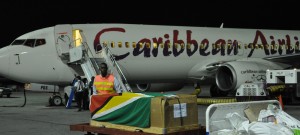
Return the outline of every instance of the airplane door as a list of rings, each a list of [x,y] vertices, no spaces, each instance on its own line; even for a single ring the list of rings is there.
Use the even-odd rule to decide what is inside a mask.
[[[73,47],[72,28],[73,29],[71,25],[67,24],[65,25],[56,25],[55,28],[55,42],[58,55],[61,57],[65,54],[67,54],[69,53],[69,49]]]

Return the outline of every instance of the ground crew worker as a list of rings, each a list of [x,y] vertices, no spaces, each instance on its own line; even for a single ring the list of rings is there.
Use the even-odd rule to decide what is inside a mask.
[[[75,77],[77,78],[77,81],[74,85],[75,89],[74,87],[75,91],[75,97],[78,107],[78,111],[81,111],[83,107],[82,105],[83,101],[83,93],[84,85],[85,85],[82,81],[80,76]]]
[[[88,110],[89,108],[89,97],[88,99],[89,95],[89,89],[88,82],[87,78],[83,78],[82,81],[84,85],[83,88],[83,101],[82,106],[83,110]]]
[[[100,68],[101,74],[96,76],[95,76],[93,85],[95,86],[95,90],[94,88],[93,93],[94,95],[99,94],[97,95],[110,94],[117,93],[121,94],[122,92],[122,90],[119,82],[113,74],[109,73],[108,72],[108,68],[106,63],[102,63],[100,64]]]

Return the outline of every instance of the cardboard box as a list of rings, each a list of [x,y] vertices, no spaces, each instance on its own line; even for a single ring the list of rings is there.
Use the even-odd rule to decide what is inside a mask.
[[[189,126],[193,127],[198,128],[198,114],[197,99],[195,95],[181,94],[175,96],[169,97],[161,96],[163,97],[155,97],[151,99],[151,117],[150,122],[151,127],[166,128],[175,128]]]
[[[258,117],[261,110],[266,109],[267,109],[268,104],[256,104],[252,105],[252,104],[248,106],[249,107],[244,110],[244,111],[246,118],[248,118],[250,122],[258,121]]]

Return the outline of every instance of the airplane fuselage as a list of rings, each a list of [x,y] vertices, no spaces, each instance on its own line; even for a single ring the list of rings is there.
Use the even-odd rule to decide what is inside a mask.
[[[71,26],[75,29],[81,29],[85,35],[89,47],[92,48],[94,55],[103,48],[103,45],[108,46],[115,56],[129,82],[137,83],[166,82],[184,82],[192,78],[200,79],[203,76],[211,76],[215,74],[205,69],[212,64],[240,60],[244,60],[282,55],[288,54],[299,53],[299,42],[298,38],[300,35],[300,31],[272,30],[237,29],[227,28],[217,28],[195,27],[173,26],[135,25],[123,24],[76,24]],[[1,68],[0,74],[5,77],[22,82],[30,82],[52,84],[60,83],[61,85],[70,83],[77,72],[61,61],[57,54],[57,47],[55,46],[54,27],[42,29],[25,34],[16,39],[37,39],[41,38],[46,39],[46,44],[38,47],[30,47],[22,45],[12,45],[2,48],[0,52]],[[247,72],[251,69],[246,68],[242,70]]]

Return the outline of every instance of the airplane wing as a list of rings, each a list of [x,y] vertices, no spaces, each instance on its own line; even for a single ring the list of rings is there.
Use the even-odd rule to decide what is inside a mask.
[[[299,66],[300,53],[297,53],[295,54],[282,55],[278,56],[267,57],[263,59],[274,62],[282,63],[290,65],[294,65],[294,66],[298,65]]]
[[[225,64],[223,63],[231,62],[229,61],[220,61],[210,60],[212,61],[208,61],[204,63],[200,63],[194,66],[189,72],[188,78],[194,80],[204,80],[208,78],[214,78],[215,76],[215,74],[220,65]]]
[[[193,79],[195,81],[199,81],[203,80],[207,78],[214,78],[217,86],[220,90],[225,91],[229,91],[233,89],[237,89],[240,85],[246,82],[259,82],[265,80],[265,71],[268,69],[282,69],[289,68],[292,66],[300,66],[297,61],[300,57],[300,53],[298,54],[288,55],[282,56],[278,56],[263,58],[255,58],[239,59],[224,61],[206,61],[206,63],[201,63],[194,66],[190,71],[188,77],[189,79]]]

